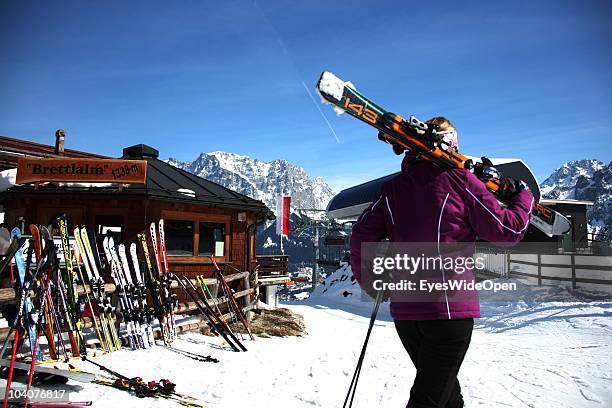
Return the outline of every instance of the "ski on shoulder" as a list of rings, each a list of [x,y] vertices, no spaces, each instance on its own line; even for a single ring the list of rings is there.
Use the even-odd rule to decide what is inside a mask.
[[[321,75],[316,87],[324,103],[332,105],[337,114],[346,113],[379,130],[378,138],[382,141],[391,144],[395,153],[400,154],[407,150],[423,159],[431,161],[437,165],[448,168],[466,168],[478,174],[477,168],[483,164],[476,162],[447,145],[437,133],[435,128],[428,125],[414,116],[407,119],[386,110],[358,91],[352,83],[339,78],[329,71],[325,71]],[[568,218],[548,207],[536,202],[531,219],[531,224],[550,237],[565,234],[570,230],[571,225]],[[501,180],[489,179],[483,181],[489,191],[493,193],[502,205],[506,205],[507,201]]]

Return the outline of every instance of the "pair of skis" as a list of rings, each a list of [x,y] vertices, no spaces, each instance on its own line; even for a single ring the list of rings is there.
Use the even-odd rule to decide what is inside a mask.
[[[351,82],[346,82],[337,77],[332,73],[327,71],[322,73],[317,85],[317,90],[324,102],[333,106],[335,111],[339,113],[346,113],[379,130],[379,139],[392,145],[395,153],[400,154],[404,151],[408,151],[424,160],[430,161],[445,168],[464,168],[474,171],[477,176],[480,174],[488,190],[492,192],[502,205],[507,205],[508,198],[501,180],[487,178],[477,170],[483,167],[485,163],[476,163],[470,158],[457,152],[450,146],[446,144],[435,128],[430,126],[413,116],[407,119],[387,111],[358,91]],[[564,216],[550,208],[537,203],[531,216],[531,224],[550,237],[567,233],[571,227],[569,220]]]
[[[135,377],[131,378],[90,359],[84,359],[111,376],[95,376],[93,383],[100,385],[108,386],[133,393],[137,396],[141,398],[149,397],[154,398],[161,398],[174,401],[183,406],[197,408],[205,408],[204,403],[193,397],[179,393],[175,390],[176,386],[173,382],[167,379],[162,379],[158,381],[149,381],[145,382],[141,377]],[[71,367],[71,370],[79,372],[75,367]]]
[[[221,288],[223,292],[227,299],[228,310],[238,317],[238,318],[249,335],[249,336],[253,342],[255,339],[250,329],[248,322],[244,313],[241,308],[240,308],[228,283],[220,269],[213,254],[208,258],[210,258],[214,266],[219,282]]]
[[[118,251],[115,247],[113,237],[104,237],[103,242],[103,246],[106,258],[110,268],[111,274],[116,286],[126,328],[129,346],[132,350],[151,347],[154,343],[152,332],[145,317],[146,312],[143,307],[142,299],[137,294],[136,287],[132,278],[130,263],[127,256],[124,244],[120,244]],[[138,260],[132,258],[132,260],[137,266]],[[137,254],[133,251],[132,257]]]
[[[137,244],[133,241],[130,245],[130,252],[135,280],[130,282],[133,297],[138,306],[138,313],[137,318],[142,326],[146,341],[150,347],[155,346],[155,339],[153,329],[153,316],[147,304],[147,292],[143,274],[140,269],[140,264],[137,252]],[[119,247],[119,254],[125,267],[129,269],[129,263],[127,260],[127,256],[125,253],[125,247],[121,244]]]
[[[56,287],[59,299],[64,311],[64,320],[67,324],[68,328],[68,335],[71,346],[72,355],[79,358],[81,354],[86,355],[87,351],[84,339],[82,333],[82,315],[81,304],[78,296],[75,290],[75,284],[77,278],[73,263],[73,252],[69,242],[67,220],[65,215],[60,215],[56,221],[57,225],[64,257],[65,269],[63,275],[58,269]]]
[[[236,352],[247,351],[246,347],[241,342],[235,335],[225,321],[223,320],[221,315],[216,313],[211,306],[206,297],[201,294],[193,283],[188,277],[172,274],[172,278],[177,281],[179,285],[192,300],[200,312],[207,320],[212,330],[216,335],[220,335],[231,348]]]
[[[149,231],[149,239],[151,246],[153,255],[154,263],[152,262],[146,235],[142,233],[138,235],[142,250],[147,272],[146,278],[147,278],[146,286],[148,286],[153,298],[154,313],[158,320],[160,325],[163,340],[165,345],[171,345],[176,336],[176,324],[174,310],[177,304],[176,296],[172,294],[171,287],[171,275],[168,264],[164,225],[164,221],[162,218],[157,225],[154,222],[150,224]]]
[[[116,320],[114,312],[114,307],[111,302],[111,298],[106,292],[105,282],[100,272],[102,269],[97,245],[94,234],[90,237],[85,227],[80,228],[76,227],[74,230],[75,245],[74,250],[75,258],[77,261],[77,269],[84,288],[89,287],[89,292],[85,289],[87,302],[89,306],[97,335],[101,346],[107,353],[121,349],[122,343],[116,328]],[[85,270],[88,286],[86,282],[78,261],[80,260]],[[95,300],[97,308],[97,313],[93,305]]]
[[[172,276],[179,284],[179,285],[194,302],[199,311],[206,317],[211,328],[215,334],[222,336],[228,345],[236,352],[243,351],[248,351],[242,343],[236,336],[229,325],[224,319],[218,303],[206,284],[205,279],[201,276],[196,277],[196,286],[188,277],[172,274]],[[209,256],[215,268],[219,284],[223,293],[227,300],[227,305],[230,315],[241,321],[244,327],[252,340],[255,340],[243,311],[238,305],[234,296],[214,257],[215,256]]]

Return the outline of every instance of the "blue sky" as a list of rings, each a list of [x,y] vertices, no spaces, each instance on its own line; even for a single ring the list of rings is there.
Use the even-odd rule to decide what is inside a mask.
[[[541,180],[565,161],[584,158],[612,160],[612,3],[603,1],[459,2],[366,1],[339,2],[239,1],[125,2],[1,2],[0,15],[0,134],[52,144],[55,128],[66,129],[68,147],[117,157],[128,144],[145,143],[160,149],[161,156],[191,161],[202,151],[225,150],[267,160],[283,158],[304,167],[309,173],[325,177],[336,190],[398,170],[400,159],[376,138],[375,130],[347,116],[336,117],[329,107],[321,106],[339,138],[338,144],[303,85],[313,88],[322,70],[331,70],[388,109],[405,116],[413,114],[423,119],[440,114],[449,117],[459,129],[461,150],[466,154],[523,158]]]

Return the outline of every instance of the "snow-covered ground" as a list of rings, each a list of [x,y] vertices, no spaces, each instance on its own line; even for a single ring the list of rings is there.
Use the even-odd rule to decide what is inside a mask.
[[[95,359],[122,373],[147,379],[169,378],[177,384],[177,391],[200,398],[210,407],[228,408],[242,405],[285,408],[314,407],[341,407],[367,327],[372,304],[362,301],[357,286],[350,280],[350,270],[340,270],[328,278],[325,286],[318,287],[311,299],[286,305],[304,316],[309,334],[300,338],[259,338],[254,342],[245,340],[248,353],[236,353],[222,349],[220,339],[193,333],[180,335],[174,347],[219,358],[220,363],[199,362],[164,349],[116,352]],[[520,300],[489,302],[483,298],[483,317],[477,320],[471,346],[459,375],[467,407],[612,407],[612,304],[607,297],[585,292],[576,293],[560,287],[541,287],[534,291],[517,280]],[[405,407],[415,371],[395,332],[386,303],[381,310],[371,338],[355,400],[354,407]],[[94,400],[94,407],[155,407],[178,406],[175,402],[137,398],[122,391],[96,385],[69,381],[72,400]],[[78,361],[74,364],[94,373],[100,372],[87,362]]]

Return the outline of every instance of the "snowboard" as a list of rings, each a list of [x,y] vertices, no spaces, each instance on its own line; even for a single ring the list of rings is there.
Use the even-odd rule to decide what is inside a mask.
[[[316,88],[324,103],[332,105],[337,114],[346,113],[379,130],[379,139],[392,145],[394,152],[398,153],[409,151],[424,160],[429,160],[437,165],[449,168],[465,168],[474,171],[481,163],[456,151],[445,143],[437,134],[436,130],[414,116],[407,119],[386,110],[358,91],[352,83],[342,80],[329,71],[325,71],[321,75],[317,84]],[[503,176],[523,179],[532,189],[536,203],[531,219],[531,224],[550,237],[566,234],[571,229],[571,224],[566,217],[550,208],[539,204],[540,193],[534,175],[521,160],[504,163],[500,163],[498,170],[507,172]],[[488,190],[492,192],[502,205],[506,205],[507,197],[505,197],[501,180],[482,180]]]

